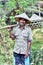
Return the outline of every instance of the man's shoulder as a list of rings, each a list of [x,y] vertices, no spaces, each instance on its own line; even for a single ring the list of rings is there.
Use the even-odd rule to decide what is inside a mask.
[[[12,31],[16,31],[18,29],[18,25],[14,26],[16,27],[13,27]]]
[[[16,25],[13,29],[19,28],[18,27],[18,25]]]
[[[27,25],[26,24],[26,28],[29,30],[31,30],[31,27]]]

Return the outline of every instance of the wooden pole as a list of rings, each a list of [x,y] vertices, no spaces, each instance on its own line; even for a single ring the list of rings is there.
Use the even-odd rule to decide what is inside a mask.
[[[18,24],[13,24],[15,25],[9,25],[1,27],[0,26],[0,30],[10,28],[18,26]],[[29,25],[28,23],[27,25]]]
[[[9,25],[1,27],[0,26],[0,30],[9,28],[16,27],[18,25],[16,24],[14,25]]]

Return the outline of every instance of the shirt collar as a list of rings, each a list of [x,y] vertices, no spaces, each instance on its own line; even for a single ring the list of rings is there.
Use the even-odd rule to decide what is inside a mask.
[[[26,27],[26,25],[25,25],[23,29],[27,28]],[[20,29],[20,24],[19,27]]]

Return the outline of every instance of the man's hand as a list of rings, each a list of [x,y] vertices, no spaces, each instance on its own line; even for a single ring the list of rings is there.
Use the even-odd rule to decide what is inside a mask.
[[[25,56],[25,58],[28,57],[29,53],[27,49],[26,51]]]
[[[8,27],[7,30],[9,33],[11,31],[11,27]]]
[[[12,33],[10,33],[10,39],[11,37],[13,41],[16,37],[13,33]]]

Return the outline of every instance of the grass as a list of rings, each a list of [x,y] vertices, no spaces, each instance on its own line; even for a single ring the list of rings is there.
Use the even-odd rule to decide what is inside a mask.
[[[43,29],[38,28],[40,29],[37,29],[33,30],[33,38],[32,47],[38,49],[39,48],[43,48],[43,32],[40,31]]]

